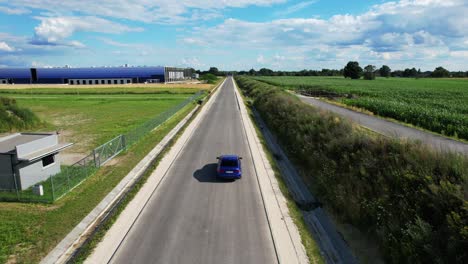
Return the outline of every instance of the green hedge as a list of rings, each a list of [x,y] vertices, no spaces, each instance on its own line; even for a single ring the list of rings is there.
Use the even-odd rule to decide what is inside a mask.
[[[237,82],[245,94],[252,99],[255,106],[308,183],[312,184],[314,193],[344,221],[375,237],[387,262],[392,263],[468,263],[468,210],[467,195],[468,159],[459,155],[447,153],[443,154],[433,151],[422,145],[411,142],[402,142],[382,137],[373,137],[353,129],[350,123],[333,114],[319,110],[301,102],[294,96],[274,86],[244,77],[236,77]]]
[[[30,129],[41,123],[39,119],[33,112],[28,109],[18,107],[14,99],[4,97],[0,97],[0,132],[5,132],[22,129]]]

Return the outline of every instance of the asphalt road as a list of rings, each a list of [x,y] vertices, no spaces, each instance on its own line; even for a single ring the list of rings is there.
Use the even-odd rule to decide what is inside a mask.
[[[444,137],[429,133],[413,128],[372,116],[354,111],[325,102],[314,98],[298,95],[301,100],[307,103],[315,106],[338,114],[348,118],[357,123],[374,131],[390,137],[403,138],[420,141],[425,144],[427,144],[440,151],[449,151],[462,153],[468,156],[468,144],[453,140]]]
[[[232,82],[226,81],[209,111],[169,170],[163,181],[144,209],[111,259],[112,263],[277,263],[273,242],[259,188],[237,105]],[[235,181],[220,181],[216,179],[216,157],[222,154],[237,154],[243,156],[243,179]]]

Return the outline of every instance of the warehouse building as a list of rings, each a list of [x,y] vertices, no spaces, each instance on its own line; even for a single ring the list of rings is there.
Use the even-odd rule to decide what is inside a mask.
[[[46,180],[51,176],[61,172],[60,161],[58,153],[66,148],[70,147],[73,143],[65,143],[59,144],[57,134],[53,133],[17,133],[12,135],[0,138],[0,190],[25,190],[38,183]]]
[[[0,68],[0,84],[11,84],[15,83],[22,84],[30,84],[32,78],[31,74],[31,70],[27,68],[20,68],[16,69],[10,68]]]
[[[125,84],[136,83],[164,83],[182,81],[192,78],[192,69],[188,68],[182,68],[158,66],[154,67],[102,67],[80,68],[18,68],[14,69],[10,68],[0,68],[0,84],[60,84],[83,85]]]

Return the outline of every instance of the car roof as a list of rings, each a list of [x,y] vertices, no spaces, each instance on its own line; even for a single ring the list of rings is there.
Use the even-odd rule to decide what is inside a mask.
[[[236,160],[239,159],[239,156],[235,155],[222,155],[221,158],[222,159]]]

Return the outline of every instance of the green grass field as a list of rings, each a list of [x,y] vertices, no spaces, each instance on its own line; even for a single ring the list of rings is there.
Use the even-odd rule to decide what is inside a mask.
[[[445,135],[468,140],[468,79],[435,79],[423,78],[419,79],[405,78],[380,78],[370,81],[361,79],[357,80],[346,79],[342,77],[291,77],[254,77],[259,80],[288,89],[297,90],[302,89],[314,91],[318,94],[322,92],[332,92],[342,96],[338,100],[347,105],[365,109],[383,117],[388,117]],[[344,95],[353,95],[348,97]]]
[[[181,93],[154,93],[144,94],[140,93],[130,94],[123,94],[118,89],[110,94],[108,89],[95,90],[95,93],[78,94],[60,94],[55,89],[51,95],[40,89],[35,89],[33,93],[0,93],[4,96],[16,99],[18,106],[30,109],[46,124],[29,130],[36,131],[60,131],[64,139],[75,144],[73,152],[85,153],[118,135],[127,132],[163,112],[179,104],[199,90],[193,89],[185,90]],[[102,94],[104,90],[108,93]],[[18,92],[23,90],[14,90]]]
[[[211,89],[212,85],[203,84],[205,85],[199,85],[200,88],[180,87],[174,87],[170,86],[164,87],[137,87],[133,86],[107,87],[100,87],[72,86],[65,88],[61,87],[55,88],[48,87],[20,88],[13,88],[9,87],[0,89],[0,95],[5,94],[22,94],[29,95],[33,94],[62,95],[67,94],[71,95],[94,94],[192,94],[199,90],[203,89],[207,90]]]

